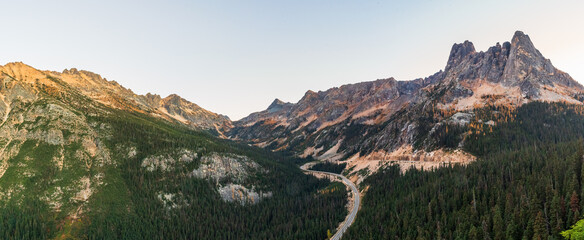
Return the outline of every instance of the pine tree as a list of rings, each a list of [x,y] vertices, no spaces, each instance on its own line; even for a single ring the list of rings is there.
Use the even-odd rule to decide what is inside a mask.
[[[513,240],[518,238],[518,234],[517,227],[514,221],[510,221],[510,222],[507,226],[505,235],[507,240]]]
[[[479,239],[479,235],[478,230],[473,224],[470,229],[468,235],[468,239]]]
[[[570,198],[570,207],[572,212],[572,216],[574,220],[573,222],[575,222],[579,219],[580,215],[580,207],[578,194],[576,192],[574,190]]]
[[[561,212],[560,199],[557,192],[555,191],[554,190],[554,195],[551,202],[550,211],[550,222],[549,222],[551,230],[552,235],[556,235],[560,233],[560,232],[563,228],[563,221],[560,212]]]
[[[541,211],[539,211],[536,216],[534,223],[534,231],[533,240],[544,240],[548,238],[548,235],[546,222]]]
[[[502,216],[501,211],[498,205],[494,207],[493,214],[493,239],[496,240],[503,240],[505,236],[505,229],[504,222]]]

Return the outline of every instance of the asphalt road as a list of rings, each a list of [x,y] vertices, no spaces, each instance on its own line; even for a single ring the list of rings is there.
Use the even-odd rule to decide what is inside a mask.
[[[353,197],[354,195],[354,200],[353,207],[350,212],[347,216],[342,224],[341,228],[330,238],[333,240],[340,240],[343,234],[350,226],[353,222],[359,209],[360,201],[360,197],[359,192],[356,186],[348,179],[342,175],[328,172],[317,171],[311,170],[307,170],[316,163],[313,162],[302,165],[304,166],[299,167],[304,171],[309,172],[321,173],[341,178],[343,183],[351,189]]]

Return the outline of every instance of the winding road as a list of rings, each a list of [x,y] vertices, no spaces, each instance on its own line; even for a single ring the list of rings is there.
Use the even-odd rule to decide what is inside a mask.
[[[320,173],[337,177],[341,178],[343,183],[351,189],[353,198],[353,206],[350,212],[347,216],[338,230],[330,239],[333,240],[340,240],[343,234],[350,226],[354,221],[357,213],[359,209],[360,201],[360,197],[359,192],[355,184],[348,179],[344,176],[339,174],[328,172],[309,170],[310,166],[311,167],[318,162],[311,162],[305,164],[300,167],[303,171],[307,172]]]

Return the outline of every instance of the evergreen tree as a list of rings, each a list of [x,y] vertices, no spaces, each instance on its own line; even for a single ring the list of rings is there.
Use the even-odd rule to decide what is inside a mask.
[[[493,231],[492,231],[494,235],[493,238],[495,240],[504,240],[505,238],[505,231],[504,220],[503,220],[500,208],[497,205],[493,210]]]
[[[533,240],[544,240],[548,238],[548,233],[546,224],[547,224],[545,220],[541,211],[539,211],[536,216],[535,218],[534,225],[534,231]]]

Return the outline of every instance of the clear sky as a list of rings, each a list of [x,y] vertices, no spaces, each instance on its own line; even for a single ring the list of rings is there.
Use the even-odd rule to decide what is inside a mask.
[[[444,68],[452,43],[471,40],[477,50],[484,51],[497,42],[510,41],[515,30],[521,30],[530,36],[536,47],[560,69],[569,73],[577,80],[584,84],[584,1],[491,0],[487,1],[468,0],[452,1],[411,0],[407,1],[280,0],[250,1],[241,0],[177,1],[61,1],[23,1],[4,1],[0,18],[0,64],[21,61],[39,69],[59,71],[74,67],[95,72],[110,80],[114,80],[140,94],[151,92],[165,96],[174,92],[209,110],[227,115],[235,120],[266,108],[275,98],[296,103],[307,90],[323,90],[340,85],[391,77],[402,81],[428,76]]]

